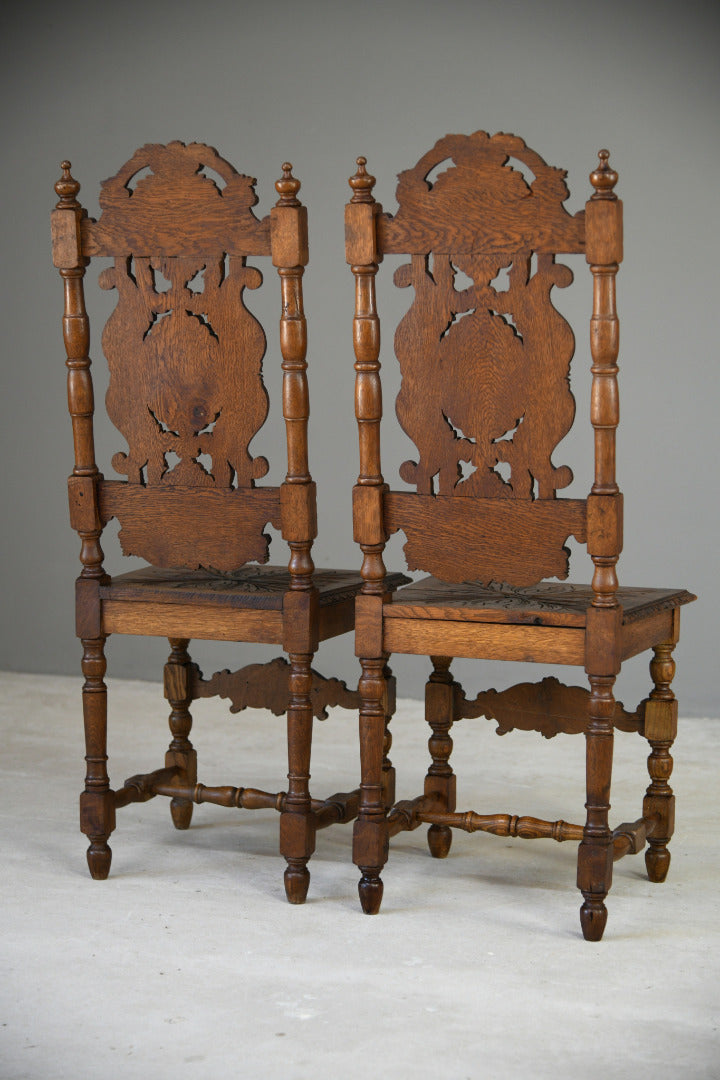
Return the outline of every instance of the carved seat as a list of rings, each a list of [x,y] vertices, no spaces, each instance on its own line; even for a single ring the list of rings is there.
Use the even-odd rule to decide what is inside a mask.
[[[568,195],[563,171],[550,167],[517,136],[448,135],[398,180],[396,215],[382,213],[363,157],[349,183],[354,193],[346,209],[346,255],[355,278],[356,411],[360,435],[360,473],[354,493],[354,534],[363,551],[363,589],[356,602],[356,651],[361,660],[361,802],[354,830],[354,859],[361,871],[360,896],[364,911],[375,914],[382,900],[381,872],[392,835],[427,822],[430,852],[441,859],[449,854],[453,829],[578,842],[578,884],[583,896],[581,923],[585,938],[599,940],[605,927],[613,860],[647,846],[646,865],[651,881],[665,880],[674,816],[670,749],[677,729],[677,703],[670,687],[681,606],[695,598],[685,591],[619,586],[615,568],[622,546],[622,498],[615,478],[615,434],[618,422],[616,276],[622,256],[622,207],[613,190],[618,179],[604,150],[591,177],[593,192],[584,210],[572,215],[563,207]],[[583,825],[500,813],[456,812],[456,780],[451,763],[453,722],[479,716],[495,721],[499,735],[518,727],[552,737],[560,732],[586,734],[587,815]],[[594,429],[595,479],[587,499],[557,496],[574,479],[568,465],[553,463],[553,454],[572,426],[576,409],[568,377],[575,342],[570,327],[551,301],[551,291],[571,284],[572,272],[556,256],[584,253],[593,278],[591,423]],[[433,668],[425,691],[431,761],[421,796],[389,806],[394,772],[387,754],[386,664],[392,652],[430,656]],[[393,274],[396,286],[413,289],[409,308],[396,330],[394,344],[402,375],[395,413],[419,454],[399,467],[405,490],[391,490],[381,471],[379,431],[381,403],[376,274],[385,255],[409,257]],[[591,688],[566,686],[553,677],[481,693],[470,701],[449,671],[454,656],[584,666]],[[639,820],[611,829],[608,816],[614,729],[642,734],[650,742],[649,783]],[[628,712],[612,695],[622,661],[650,648],[653,689],[637,709]],[[431,575],[392,593],[383,560],[384,545],[395,532],[403,532],[407,568]],[[595,567],[591,585],[568,585],[570,536],[586,546]]]
[[[87,771],[80,826],[89,838],[88,861],[93,878],[106,878],[112,857],[108,843],[118,808],[159,795],[169,796],[174,826],[188,829],[195,802],[253,809],[271,806],[280,812],[280,848],[286,859],[285,888],[291,903],[305,900],[316,829],[355,817],[357,791],[314,801],[308,792],[312,717],[324,717],[329,704],[357,708],[357,695],[336,679],[325,679],[310,667],[318,642],[353,629],[353,599],[363,582],[357,573],[314,569],[310,551],[316,532],[315,489],[308,471],[306,345],[301,276],[308,257],[306,214],[297,196],[300,185],[287,164],[275,186],[280,199],[266,218],[254,216],[255,180],[238,173],[209,146],[177,143],[143,146],[101,190],[99,220],[90,219],[77,200],[79,187],[65,161],[52,220],[54,261],[64,281],[68,393],[75,448],[75,465],[69,484],[71,523],[82,539],[82,572],[77,583],[77,632],[83,643],[83,692]],[[105,640],[110,633],[166,636],[172,646],[164,677],[172,737],[163,768],[133,777],[112,790],[106,767]],[[287,793],[197,783],[197,754],[190,741],[192,700],[217,694],[230,701],[233,713],[252,705],[287,714],[289,782]],[[259,486],[269,464],[249,449],[269,410],[262,374],[265,333],[244,302],[245,290],[259,288],[263,276],[247,259],[269,255],[280,279],[283,402],[287,439],[287,477],[281,486]],[[128,445],[111,460],[122,480],[105,480],[95,461],[88,321],[82,288],[86,265],[96,257],[112,260],[99,276],[102,288],[117,290],[117,303],[101,338],[110,373],[107,414]],[[187,653],[190,638],[278,644],[289,656],[204,678]],[[149,567],[112,577],[104,570],[100,540],[104,525],[116,518],[123,553],[142,557]],[[268,524],[278,529],[291,550],[287,567],[265,566],[269,550]]]

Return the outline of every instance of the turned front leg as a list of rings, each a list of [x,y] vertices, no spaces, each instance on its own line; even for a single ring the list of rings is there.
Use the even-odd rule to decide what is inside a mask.
[[[104,653],[105,636],[94,639],[83,639],[82,671],[85,677],[82,694],[87,766],[84,791],[80,797],[80,828],[90,841],[87,853],[88,866],[92,877],[98,880],[107,879],[113,854],[107,841],[115,826],[114,794],[111,790],[107,770],[107,690],[104,680],[107,665]]]
[[[643,818],[656,818],[658,823],[649,838],[645,858],[648,877],[654,883],[664,882],[669,869],[670,855],[667,846],[674,832],[675,798],[668,782],[672,772],[673,762],[670,750],[677,733],[677,703],[670,685],[675,675],[675,665],[672,655],[675,643],[671,641],[655,646],[650,664],[650,671],[654,686],[644,707],[644,734],[651,746],[651,753],[648,759],[648,769],[651,780],[643,804]]]
[[[288,864],[283,878],[289,903],[300,904],[306,900],[310,878],[307,863],[315,848],[315,819],[312,812],[309,785],[313,714],[310,694],[312,687],[311,654],[290,653],[290,702],[287,713],[288,759],[288,790],[280,825],[280,849]]]
[[[354,825],[353,842],[353,858],[362,875],[358,887],[362,909],[367,914],[376,914],[382,905],[383,885],[380,875],[382,868],[387,860],[389,839],[383,788],[383,750],[385,738],[386,688],[383,659],[361,660],[362,668],[359,690],[361,700],[359,721],[360,733],[361,776],[359,813]]]
[[[424,794],[435,802],[439,810],[454,812],[456,804],[456,778],[449,763],[453,742],[449,733],[453,723],[454,682],[449,670],[453,658],[448,657],[432,656],[433,671],[426,685],[425,704],[426,719],[432,730],[428,745],[432,761],[425,780]],[[452,840],[451,827],[433,824],[429,828],[427,838],[431,855],[435,858],[445,858],[449,852]]]
[[[169,717],[169,725],[173,737],[165,757],[165,768],[177,767],[183,770],[188,785],[195,785],[197,781],[197,756],[189,737],[192,726],[192,717],[188,708],[192,699],[189,693],[189,678],[190,658],[187,651],[189,639],[170,638],[171,653],[164,670],[164,692],[172,710]],[[188,829],[191,822],[194,804],[190,799],[172,798],[170,806],[172,819],[176,828],[182,830]]]
[[[597,941],[601,939],[607,920],[607,910],[604,903],[612,882],[613,853],[613,837],[608,822],[613,750],[613,721],[615,702],[613,694],[614,676],[597,677],[590,675],[589,719],[586,734],[586,758],[587,818],[578,852],[578,887],[585,898],[580,913],[583,935],[588,940]]]

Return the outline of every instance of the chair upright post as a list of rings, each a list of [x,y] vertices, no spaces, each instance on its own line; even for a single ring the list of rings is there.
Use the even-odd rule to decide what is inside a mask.
[[[621,664],[618,649],[622,613],[616,597],[618,582],[616,568],[621,546],[621,497],[616,480],[615,438],[619,419],[617,376],[618,370],[619,328],[615,297],[615,281],[622,254],[622,205],[613,190],[619,176],[609,165],[609,153],[603,149],[599,154],[599,165],[590,176],[595,192],[586,205],[586,256],[593,278],[593,309],[590,338],[592,361],[591,421],[595,434],[595,477],[588,503],[588,549],[594,565],[592,605],[587,614],[586,667],[591,688],[586,735],[587,818],[578,855],[578,885],[585,899],[580,911],[583,933],[587,940],[600,940],[608,918],[604,900],[611,886],[613,858],[612,834],[608,822],[613,749],[614,683]]]

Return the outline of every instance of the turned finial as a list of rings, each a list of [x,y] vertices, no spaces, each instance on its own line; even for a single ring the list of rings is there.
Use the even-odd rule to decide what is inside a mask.
[[[59,201],[56,208],[61,209],[73,209],[79,206],[76,197],[80,189],[80,183],[73,178],[70,172],[71,164],[68,160],[61,162],[60,166],[63,171],[62,177],[55,183],[54,190],[59,197]]]
[[[301,186],[301,182],[292,175],[292,164],[286,161],[282,166],[283,174],[281,178],[275,182],[275,187],[280,197],[276,205],[279,206],[298,206],[300,204],[297,194]]]
[[[595,190],[592,199],[616,199],[613,189],[618,179],[618,174],[609,164],[609,150],[601,149],[598,153],[598,164],[596,168],[590,175],[590,180]]]
[[[367,161],[365,157],[361,156],[356,159],[358,168],[356,174],[349,179],[349,184],[353,190],[352,203],[370,203],[374,202],[372,191],[376,181],[374,176],[367,173],[366,168]]]

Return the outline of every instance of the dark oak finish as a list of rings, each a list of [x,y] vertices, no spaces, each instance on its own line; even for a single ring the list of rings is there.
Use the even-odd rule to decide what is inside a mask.
[[[310,667],[319,641],[353,629],[353,602],[363,583],[358,572],[314,570],[311,551],[316,532],[315,487],[309,474],[307,432],[309,411],[302,278],[308,256],[306,211],[297,197],[300,184],[286,163],[276,186],[279,201],[262,221],[254,215],[255,180],[239,173],[209,146],[177,143],[144,146],[101,188],[99,221],[90,220],[76,199],[80,188],[64,161],[52,223],[54,261],[65,283],[64,336],[76,461],[69,485],[71,523],[82,539],[82,571],[77,584],[77,634],[82,638],[87,776],[81,800],[81,828],[89,838],[88,861],[93,878],[108,877],[116,808],[161,795],[168,797],[175,827],[188,829],[195,802],[249,809],[272,806],[280,812],[280,848],[288,863],[284,885],[291,903],[305,900],[316,829],[355,818],[360,793],[339,793],[326,800],[311,800],[309,787],[312,722],[334,704],[357,709],[358,696],[337,679],[326,679]],[[113,791],[107,772],[104,642],[111,632],[167,636],[171,650],[163,679],[172,737],[163,768],[135,776]],[[288,792],[271,793],[233,786],[209,787],[197,782],[197,754],[190,740],[192,700],[216,694],[231,700],[233,712],[252,705],[287,715]],[[269,410],[262,374],[266,335],[244,303],[245,290],[259,288],[263,275],[247,261],[251,256],[269,256],[280,280],[283,407],[287,439],[287,477],[280,487],[257,486],[269,464],[249,449]],[[100,255],[113,261],[99,276],[102,288],[117,290],[117,303],[101,337],[111,376],[106,401],[109,417],[127,444],[111,460],[122,480],[104,480],[95,462],[88,323],[82,283],[88,262]],[[288,657],[203,679],[187,650],[191,638],[280,644]],[[105,524],[117,518],[122,551],[150,562],[150,567],[111,577],[104,569],[100,537]],[[288,567],[247,565],[268,562],[268,524],[280,530],[291,551]],[[407,579],[395,574],[390,589]]]
[[[531,838],[577,841],[582,934],[593,941],[603,936],[613,860],[644,848],[650,880],[664,880],[674,819],[670,749],[677,730],[677,705],[670,687],[681,606],[695,598],[687,591],[620,587],[615,569],[622,547],[622,500],[615,473],[615,434],[618,422],[616,275],[622,256],[622,205],[613,191],[618,178],[604,149],[590,177],[593,190],[584,210],[571,216],[563,206],[568,196],[564,171],[550,167],[518,137],[479,131],[470,136],[448,135],[398,180],[396,215],[385,214],[373,195],[374,180],[360,157],[346,214],[346,256],[356,282],[354,337],[360,469],[354,500],[354,535],[363,552],[361,592],[356,601],[356,651],[362,667],[360,690],[361,800],[354,832],[354,859],[361,871],[360,900],[366,913],[379,911],[390,836],[427,822],[429,850],[436,859],[448,856],[453,828]],[[457,813],[450,730],[457,720],[477,717],[494,720],[501,735],[519,727],[551,738],[560,733],[584,733],[586,741],[586,819],[583,825],[502,814]],[[431,761],[422,796],[390,806],[383,800],[382,773],[387,659],[392,652],[427,654],[434,665],[425,691]],[[571,469],[552,458],[574,421],[575,405],[568,378],[575,343],[570,327],[551,302],[552,288],[569,286],[573,275],[555,256],[584,252],[593,279],[591,420],[595,447],[595,478],[587,499],[557,497],[572,481]],[[403,462],[399,476],[412,490],[391,490],[382,474],[379,437],[382,408],[379,355],[380,328],[375,291],[379,265],[386,252],[409,257],[393,275],[396,286],[413,289],[409,309],[395,332],[395,350],[402,378],[395,409],[401,426],[417,448],[417,459]],[[449,671],[453,656],[584,666],[590,688],[565,686],[554,678],[481,693],[470,702]],[[650,778],[641,818],[612,830],[608,818],[614,729],[643,734],[651,743]],[[623,660],[652,647],[650,697],[631,712],[615,701],[612,689]],[[396,531],[404,532],[407,567],[433,575],[390,594],[383,558],[384,543]],[[595,568],[591,585],[567,584],[570,536],[587,547]]]

